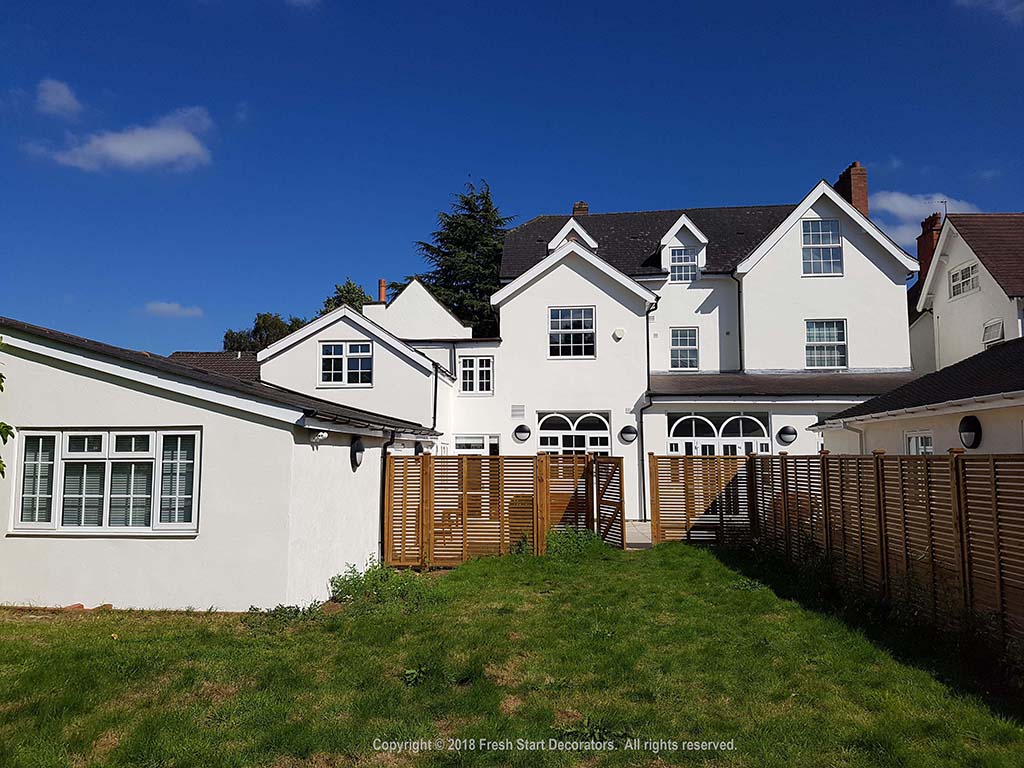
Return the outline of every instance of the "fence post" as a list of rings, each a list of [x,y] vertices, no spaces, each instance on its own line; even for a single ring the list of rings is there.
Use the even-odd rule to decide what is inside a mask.
[[[972,607],[972,599],[970,581],[968,523],[965,513],[965,509],[963,485],[963,448],[952,448],[948,450],[951,493],[951,507],[954,529],[957,541],[957,549],[959,572],[961,583],[961,598],[962,606],[965,612],[970,611]]]
[[[831,546],[832,542],[831,529],[830,508],[828,474],[828,463],[827,458],[830,453],[826,448],[819,451],[820,462],[820,478],[822,493],[822,511],[823,533],[823,542],[826,556],[831,558]]]
[[[876,526],[878,539],[880,575],[881,587],[883,599],[889,600],[890,595],[890,588],[888,574],[888,564],[887,551],[888,547],[885,514],[884,469],[885,449],[874,449],[872,452],[874,459],[876,518]]]
[[[659,494],[657,464],[654,452],[648,452],[649,474],[650,512],[652,531],[652,546],[661,543],[659,503]]]
[[[597,532],[596,520],[597,518],[596,509],[597,496],[596,489],[596,456],[592,453],[587,453],[584,471],[586,491],[586,516],[585,525],[589,531]]]
[[[784,543],[784,553],[787,563],[791,558],[790,524],[789,515],[789,490],[788,486],[787,451],[780,451],[780,479],[782,494],[783,531]]]
[[[759,536],[759,529],[758,499],[757,490],[757,453],[753,452],[747,455],[747,463],[748,467],[747,478],[748,513],[751,536],[754,540]]]
[[[432,565],[433,557],[434,486],[434,455],[425,453],[420,456],[421,478],[421,491],[422,497],[420,521],[421,565],[428,567]]]
[[[548,522],[548,512],[550,481],[550,456],[545,453],[539,453],[536,458],[535,470],[536,474],[536,487],[534,511],[534,550],[536,555],[543,555],[546,550],[546,537]]]

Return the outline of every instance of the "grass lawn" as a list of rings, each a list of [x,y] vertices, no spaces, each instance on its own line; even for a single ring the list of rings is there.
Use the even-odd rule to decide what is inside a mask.
[[[743,766],[1024,766],[1024,731],[1020,722],[995,714],[982,700],[950,689],[923,670],[901,663],[836,619],[808,611],[724,566],[711,552],[667,544],[646,552],[593,551],[580,558],[514,556],[476,561],[445,575],[429,575],[423,602],[410,608],[351,606],[340,613],[293,618],[186,613],[116,612],[77,614],[0,610],[0,766],[116,765],[120,766],[559,765],[721,764]],[[413,755],[375,752],[373,740],[437,739],[611,739],[619,743],[616,752],[431,751]],[[623,751],[624,739],[735,740],[732,752]]]

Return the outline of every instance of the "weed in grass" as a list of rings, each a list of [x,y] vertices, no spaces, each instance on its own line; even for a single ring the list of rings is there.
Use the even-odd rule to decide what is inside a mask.
[[[352,611],[363,612],[401,611],[421,608],[438,598],[437,591],[426,576],[415,571],[394,569],[372,559],[366,568],[361,572],[354,566],[350,566],[345,572],[330,579],[329,585],[333,601],[351,606]]]
[[[602,553],[607,547],[598,535],[590,531],[570,528],[570,529],[549,531],[546,538],[546,555],[554,559],[565,560],[579,560],[590,554]]]

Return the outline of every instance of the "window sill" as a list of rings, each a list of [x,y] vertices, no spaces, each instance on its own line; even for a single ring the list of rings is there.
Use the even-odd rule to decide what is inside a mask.
[[[316,389],[369,389],[373,388],[374,384],[354,384],[332,383],[319,383],[316,387]]]
[[[810,274],[802,273],[801,277],[806,278],[840,278],[844,277],[844,273],[812,273]]]
[[[155,530],[121,531],[102,530],[92,531],[75,531],[64,529],[25,528],[9,530],[6,534],[6,538],[23,537],[30,538],[34,537],[57,538],[121,539],[139,539],[184,538],[193,539],[198,536],[198,530]]]
[[[976,288],[969,291],[960,294],[956,296],[950,296],[947,301],[947,303],[951,303],[973,295],[977,294],[981,292],[981,288]]]
[[[459,392],[457,397],[476,398],[486,398],[495,396],[493,392],[478,393],[472,392]]]
[[[546,359],[554,361],[576,361],[595,360],[597,359],[596,355],[590,356],[550,356]]]

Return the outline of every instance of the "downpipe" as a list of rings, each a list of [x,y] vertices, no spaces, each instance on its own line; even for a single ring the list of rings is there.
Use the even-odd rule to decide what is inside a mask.
[[[388,450],[396,443],[396,431],[391,429],[389,439],[383,443],[381,450],[380,483],[379,520],[378,562],[383,563],[385,554],[385,519],[387,499],[386,500],[387,479],[386,475],[387,471],[387,464]]]

